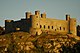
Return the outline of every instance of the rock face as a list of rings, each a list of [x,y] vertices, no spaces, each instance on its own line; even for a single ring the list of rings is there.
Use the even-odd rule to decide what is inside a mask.
[[[79,53],[80,51],[79,52],[80,47],[80,43],[79,40],[78,40],[73,37],[69,35],[71,34],[66,35],[58,34],[54,35],[45,33],[40,34],[42,35],[36,36],[38,35],[32,36],[28,33],[24,32],[14,32],[16,33],[6,34],[4,36],[0,36],[0,52],[4,53],[8,52],[6,53],[10,52],[8,53],[23,53],[21,52],[26,53],[68,53],[66,52],[70,53],[74,53],[72,52],[77,53]]]

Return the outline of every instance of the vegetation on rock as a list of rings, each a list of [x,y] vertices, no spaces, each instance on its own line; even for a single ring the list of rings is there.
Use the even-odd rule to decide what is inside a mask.
[[[57,34],[55,35],[51,34],[43,33],[40,35],[33,36],[26,32],[13,32],[15,33],[6,34],[2,36],[0,36],[0,52],[5,53],[19,53],[17,52],[22,53],[79,53],[80,51],[79,52],[80,48],[80,41],[75,39],[76,38],[70,37],[67,35]]]
[[[0,35],[4,34],[4,30],[3,27],[0,26]]]

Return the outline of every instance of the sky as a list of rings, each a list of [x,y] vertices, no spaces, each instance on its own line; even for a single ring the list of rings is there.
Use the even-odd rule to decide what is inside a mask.
[[[47,16],[48,17],[57,19],[61,19],[65,20],[65,15],[67,14],[71,14],[69,15],[73,18],[76,18],[77,20],[77,26],[79,24],[80,26],[80,0],[0,0],[0,26],[5,26],[5,21],[6,19],[11,20],[20,20],[21,18],[25,18],[25,12],[29,11],[32,12],[33,15],[35,11],[38,10],[42,13],[45,12],[46,12]]]

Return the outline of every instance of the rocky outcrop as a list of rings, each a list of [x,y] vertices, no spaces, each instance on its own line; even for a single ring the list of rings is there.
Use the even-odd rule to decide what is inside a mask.
[[[71,34],[65,35],[59,34],[53,35],[45,33],[42,33],[42,34],[38,36],[36,35],[37,36],[32,36],[28,33],[24,32],[14,32],[16,33],[6,34],[4,36],[0,36],[0,51],[4,53],[6,52],[9,53],[23,53],[21,52],[28,53],[65,53],[69,52],[67,53],[79,52],[80,47],[80,43],[79,40],[78,40],[72,36],[69,35]]]

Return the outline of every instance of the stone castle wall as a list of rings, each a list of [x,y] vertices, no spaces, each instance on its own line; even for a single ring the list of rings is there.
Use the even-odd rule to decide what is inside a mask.
[[[36,10],[35,15],[31,15],[32,22],[32,26],[31,28],[32,30],[32,27],[34,32],[30,32],[35,34],[40,32],[41,34],[41,32],[36,29],[41,29],[42,32],[46,32],[44,31],[55,33],[53,32],[58,33],[64,34],[71,33],[75,35],[76,35],[76,19],[72,18],[70,18],[70,15],[68,15],[66,16],[66,20],[61,20],[49,18],[46,18],[46,14],[44,13],[43,15],[42,13],[40,17],[40,13],[41,12],[37,11]],[[36,31],[34,31],[34,30],[35,30]]]
[[[47,32],[52,33],[59,33],[64,34],[71,33],[75,35],[76,35],[76,19],[72,18],[70,18],[70,15],[66,15],[66,20],[61,20],[49,18],[46,17],[46,13],[40,14],[40,11],[35,11],[35,14],[33,15],[32,16],[31,12],[26,12],[26,18],[23,20],[17,21],[9,20],[5,20],[5,28],[7,32],[12,32],[17,30],[21,31],[25,31],[31,33],[33,35],[38,34],[39,36],[42,32],[46,32],[49,33]]]
[[[29,29],[31,25],[30,19],[25,20],[27,19],[22,19],[17,21],[5,20],[5,32],[8,33],[19,31],[29,32],[30,29]],[[11,21],[11,22],[10,23],[10,21]]]

